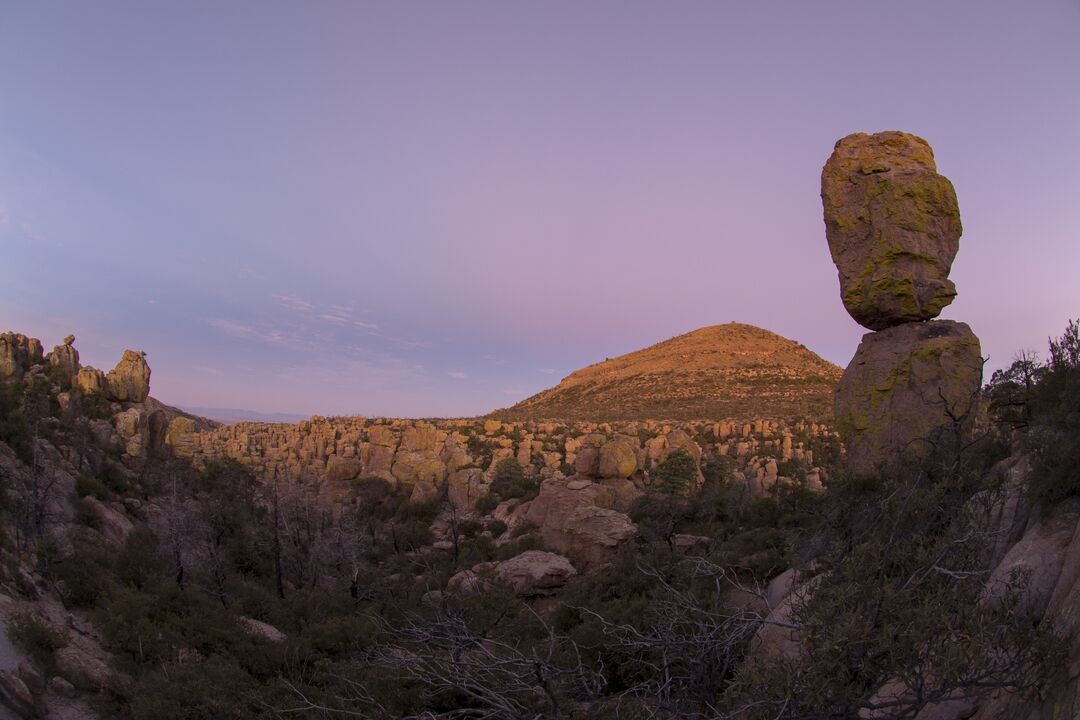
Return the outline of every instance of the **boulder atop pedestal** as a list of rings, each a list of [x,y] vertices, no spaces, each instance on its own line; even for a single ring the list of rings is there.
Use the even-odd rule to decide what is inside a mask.
[[[871,330],[881,330],[904,323],[935,318],[956,296],[955,286],[948,276],[958,248],[962,229],[955,191],[949,179],[937,173],[933,152],[926,140],[907,133],[891,131],[874,134],[856,133],[840,139],[822,171],[821,192],[828,243],[833,261],[838,267],[843,304],[854,319]]]

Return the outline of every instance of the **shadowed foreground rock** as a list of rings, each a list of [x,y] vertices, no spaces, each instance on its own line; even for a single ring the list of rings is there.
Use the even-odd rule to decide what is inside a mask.
[[[933,319],[955,298],[956,290],[948,275],[959,246],[962,229],[955,191],[949,180],[937,172],[932,149],[924,139],[907,133],[892,131],[874,134],[856,133],[839,140],[822,171],[822,197],[827,238],[833,261],[837,265],[843,302],[850,315],[863,326],[877,331],[903,323]]]
[[[857,472],[871,472],[877,459],[896,457],[905,451],[923,452],[959,419],[971,410],[982,380],[982,360],[979,340],[966,324],[950,321],[933,321],[924,323],[910,323],[864,336],[836,391],[836,422],[847,446],[849,466]]]

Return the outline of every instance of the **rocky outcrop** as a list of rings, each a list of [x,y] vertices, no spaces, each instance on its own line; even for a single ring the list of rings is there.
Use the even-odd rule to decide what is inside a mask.
[[[849,465],[858,472],[870,472],[877,461],[909,452],[924,452],[946,432],[966,432],[976,403],[982,375],[982,358],[979,340],[966,324],[948,321],[903,324],[883,331],[866,334],[838,386],[836,393],[836,422],[846,445]]]
[[[62,345],[58,345],[45,357],[62,389],[67,389],[71,386],[80,370],[79,355],[73,344],[75,339],[74,335],[67,335]]]
[[[983,375],[980,343],[967,325],[950,321],[931,321],[957,295],[948,274],[959,247],[961,228],[955,195],[950,181],[937,173],[932,150],[925,140],[903,132],[886,132],[873,135],[857,133],[841,139],[822,170],[822,198],[829,249],[839,272],[841,295],[846,308],[857,322],[877,332],[866,334],[836,389],[834,410],[839,430],[847,446],[849,467],[857,473],[868,473],[885,460],[893,461],[905,452],[925,452],[947,432],[968,433],[974,418],[974,403]]]
[[[115,368],[107,373],[107,394],[110,400],[121,402],[141,403],[145,401],[149,394],[149,385],[151,372],[143,353],[131,350],[125,350],[122,358]]]
[[[925,140],[910,134],[892,131],[875,134],[855,133],[840,140],[823,169],[821,189],[827,237],[832,258],[837,266],[844,305],[855,320],[871,330],[881,330],[903,323],[933,319],[956,297],[955,285],[947,278],[958,248],[962,230],[955,192],[948,179],[937,173],[932,149]]]
[[[546,546],[584,566],[600,564],[611,560],[617,547],[636,533],[636,526],[623,511],[628,510],[634,493],[632,483],[627,488],[625,480],[617,487],[583,478],[560,479],[552,478],[542,483],[539,495],[530,503],[525,517],[526,521],[537,526]]]
[[[42,362],[42,347],[40,341],[17,333],[7,332],[0,334],[0,380],[12,379],[19,380],[30,367]]]
[[[495,575],[508,585],[520,597],[535,597],[551,595],[566,584],[567,580],[578,573],[572,563],[565,557],[554,553],[536,550],[531,550],[499,563],[495,566]]]
[[[74,379],[73,385],[86,393],[104,393],[107,389],[107,382],[105,374],[100,370],[87,366],[79,369]]]

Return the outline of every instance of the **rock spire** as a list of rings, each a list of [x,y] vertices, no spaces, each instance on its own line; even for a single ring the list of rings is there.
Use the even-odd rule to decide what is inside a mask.
[[[879,464],[907,452],[923,453],[950,431],[967,432],[982,377],[982,360],[979,340],[965,323],[933,319],[955,298],[956,290],[948,275],[959,246],[961,226],[955,191],[949,180],[937,172],[932,149],[924,139],[907,133],[891,131],[875,134],[855,133],[840,140],[822,170],[822,197],[828,246],[839,273],[841,296],[846,309],[857,322],[874,331],[865,335],[835,391],[836,422],[847,447],[849,466],[858,473],[872,472]]]

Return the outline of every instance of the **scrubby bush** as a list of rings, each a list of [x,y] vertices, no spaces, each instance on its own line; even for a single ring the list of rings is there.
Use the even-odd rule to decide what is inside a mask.
[[[83,475],[77,478],[75,491],[78,498],[82,498],[90,496],[102,501],[108,500],[112,498],[113,494],[103,481],[94,476]]]
[[[55,627],[46,621],[30,613],[22,613],[9,619],[7,625],[7,637],[21,650],[47,672],[55,672],[54,653],[69,643],[65,632]]]
[[[697,465],[692,455],[685,450],[679,448],[670,452],[665,459],[656,465],[650,473],[656,487],[662,492],[672,495],[687,495],[697,476]]]
[[[994,419],[1020,435],[1022,444],[1035,457],[1034,487],[1037,497],[1048,502],[1055,502],[1080,493],[1080,323],[1070,320],[1062,337],[1049,340],[1049,358],[1043,363],[1033,354],[1021,354],[1009,368],[995,372],[987,389],[991,414]]]
[[[527,477],[520,463],[515,458],[506,458],[501,460],[496,464],[492,479],[490,491],[498,496],[501,500],[518,499],[526,500],[535,497],[539,490],[539,483]]]

